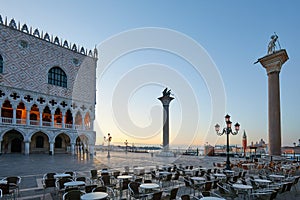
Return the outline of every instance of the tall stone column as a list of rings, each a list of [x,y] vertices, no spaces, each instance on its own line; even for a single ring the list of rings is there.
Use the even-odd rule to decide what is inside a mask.
[[[163,93],[163,96],[158,98],[162,103],[163,107],[163,147],[165,151],[167,151],[169,147],[169,106],[170,102],[175,98],[171,97],[170,96],[170,90],[169,93],[166,93],[166,89]]]
[[[50,149],[51,155],[54,155],[54,142],[51,141],[50,144]]]
[[[25,152],[24,150],[25,155],[29,155],[30,149],[30,141],[25,141]]]
[[[279,74],[281,70],[282,65],[288,60],[288,56],[286,50],[282,49],[259,59],[258,60],[265,69],[266,69],[268,77],[268,127],[269,149],[269,155],[276,155],[281,156],[281,125],[280,102],[280,91]]]

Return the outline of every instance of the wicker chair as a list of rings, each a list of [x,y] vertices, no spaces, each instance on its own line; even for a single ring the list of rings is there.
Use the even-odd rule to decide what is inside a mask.
[[[140,193],[139,190],[140,183],[136,182],[130,182],[128,185],[129,192],[130,198],[130,200],[132,196],[135,199],[145,198],[147,195]]]
[[[72,190],[67,192],[63,195],[63,200],[80,200],[81,195],[82,195],[85,193],[79,190]]]

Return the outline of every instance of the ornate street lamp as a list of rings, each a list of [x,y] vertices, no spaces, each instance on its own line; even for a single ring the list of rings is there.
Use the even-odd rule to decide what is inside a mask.
[[[240,128],[240,124],[238,123],[235,124],[235,132],[233,132],[231,127],[232,123],[230,120],[230,116],[227,114],[225,117],[226,127],[225,129],[224,127],[222,132],[218,132],[220,131],[220,125],[218,124],[215,125],[215,130],[218,136],[225,134],[227,135],[227,154],[226,168],[227,170],[231,170],[230,164],[229,153],[229,136],[230,134],[234,135],[238,134],[239,128]]]
[[[110,158],[110,143],[112,139],[111,135],[109,134],[111,133],[108,133],[108,137],[106,138],[104,135],[104,141],[107,142],[108,142],[108,151],[107,158]]]

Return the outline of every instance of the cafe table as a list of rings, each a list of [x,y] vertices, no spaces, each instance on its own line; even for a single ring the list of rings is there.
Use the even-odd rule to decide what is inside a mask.
[[[202,197],[201,200],[226,200],[223,198],[215,197],[209,196],[211,197]]]
[[[250,198],[250,191],[254,188],[250,185],[238,184],[232,184],[232,187],[235,189],[243,191],[246,191],[248,195],[248,198]],[[246,193],[244,193],[244,199],[246,199]]]
[[[56,174],[55,173],[54,178],[58,179],[63,178],[71,178],[71,175],[70,174],[60,173],[61,174]]]
[[[150,192],[154,189],[156,189],[160,187],[158,184],[154,183],[143,183],[145,184],[141,184],[139,187],[146,193]]]
[[[64,183],[64,186],[67,187],[65,188],[70,187],[85,186],[85,182],[81,181],[72,181]]]
[[[199,181],[200,183],[200,181],[204,182],[207,180],[203,177],[191,177],[191,179],[195,181]]]
[[[93,192],[91,193],[87,193],[81,196],[81,200],[97,200],[106,199],[108,197],[108,193],[102,192]]]
[[[264,179],[254,179],[254,181],[260,185],[267,185],[268,186],[271,182],[272,184],[272,181]]]

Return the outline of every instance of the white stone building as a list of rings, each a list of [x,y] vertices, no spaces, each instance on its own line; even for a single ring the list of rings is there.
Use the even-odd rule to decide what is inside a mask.
[[[1,107],[0,112],[0,153],[23,153],[27,155],[33,153],[43,153],[47,154],[66,153],[75,153],[82,150],[88,151],[93,155],[96,138],[96,134],[93,130],[93,123],[95,118],[97,50],[89,51],[84,48],[35,29],[29,28],[26,24],[22,25],[15,23],[14,19],[9,21],[0,17],[0,103]]]

